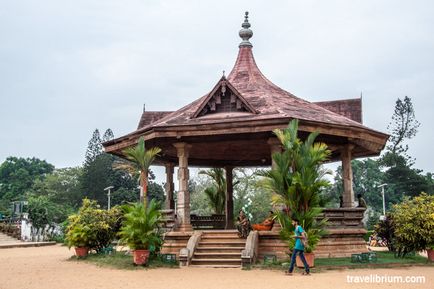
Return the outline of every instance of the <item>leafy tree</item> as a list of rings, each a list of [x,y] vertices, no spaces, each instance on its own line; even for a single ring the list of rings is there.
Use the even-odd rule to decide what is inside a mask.
[[[161,204],[164,203],[165,199],[164,190],[162,186],[154,181],[155,179],[155,177],[152,171],[150,170],[149,169],[149,174],[148,193],[148,199],[150,200],[154,199],[156,201]]]
[[[226,186],[225,171],[221,168],[213,168],[209,170],[203,170],[199,171],[199,174],[205,175],[211,178],[212,182],[212,185],[205,188],[204,192],[208,199],[208,202],[210,206],[214,211],[215,214],[224,214],[225,210],[226,190]]]
[[[122,205],[130,203],[134,203],[139,201],[139,194],[138,189],[127,189],[122,187],[118,189],[111,193],[111,204],[114,206],[118,205]]]
[[[43,180],[37,179],[33,185],[31,190],[31,194],[37,196],[47,196],[51,202],[73,208],[77,208],[81,205],[81,201],[84,197],[81,191],[81,186],[80,182],[83,172],[83,168],[79,167],[69,168],[55,169],[52,173],[47,175]]]
[[[241,208],[245,211],[252,223],[258,223],[263,221],[268,216],[268,212],[272,209],[271,200],[271,193],[263,189],[260,184],[260,178],[257,173],[258,169],[238,168],[234,170],[234,196],[234,212],[237,213]],[[205,193],[205,189],[211,187],[215,184],[212,179],[203,174],[200,174],[189,182],[189,190],[191,193],[191,212],[198,215],[210,215],[215,212],[213,208],[210,204],[209,199]]]
[[[271,204],[272,195],[268,190],[264,190],[261,184],[261,179],[258,174],[259,170],[255,169],[237,168],[234,172],[236,181],[234,185],[234,208],[236,215],[242,209],[248,216],[252,224],[253,223],[260,223],[268,216],[268,212],[272,209],[272,202]]]
[[[29,218],[32,224],[32,236],[35,237],[48,231],[49,232],[53,229],[55,225],[60,223],[66,220],[70,210],[58,204],[54,203],[50,200],[48,196],[38,196],[30,195],[28,198],[28,208]]]
[[[129,161],[128,162],[122,161],[118,162],[116,168],[124,170],[132,174],[140,172],[140,184],[141,188],[140,201],[144,203],[145,209],[147,206],[147,198],[148,184],[149,168],[157,156],[161,151],[157,146],[146,150],[144,138],[142,136],[138,142],[137,146],[128,148],[122,151],[123,153]]]
[[[113,168],[114,164],[119,158],[115,156],[105,153],[99,155],[83,169],[83,173],[80,179],[81,191],[85,197],[93,200],[97,200],[99,204],[103,205],[105,208],[107,205],[107,198],[106,191],[103,189],[109,186],[114,186],[113,192],[121,188],[125,190],[133,191],[137,188],[136,182],[136,178],[124,171],[117,170]]]
[[[382,209],[382,197],[378,186],[384,182],[384,174],[381,170],[379,162],[373,159],[368,158],[363,160],[352,160],[351,164],[353,173],[353,189],[355,195],[360,194],[362,195],[369,207],[379,211]],[[327,189],[327,195],[330,195],[333,199],[333,203],[339,205],[339,199],[337,198],[343,194],[342,166],[339,166],[336,171],[333,185]]]
[[[26,158],[8,157],[0,166],[0,211],[4,211],[8,210],[11,201],[20,200],[24,198],[24,194],[30,189],[36,180],[41,180],[45,178],[47,174],[51,173],[54,169],[54,166],[46,162],[47,161],[34,158]]]
[[[189,180],[190,203],[191,209],[191,214],[194,214],[202,216],[210,215],[214,212],[212,208],[209,204],[209,200],[204,191],[207,187],[212,186],[212,182],[210,178],[206,177],[203,175],[198,175],[198,176]]]

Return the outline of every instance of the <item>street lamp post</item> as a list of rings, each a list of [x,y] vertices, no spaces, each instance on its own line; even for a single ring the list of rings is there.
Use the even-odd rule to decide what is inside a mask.
[[[384,187],[388,185],[386,184],[382,184],[378,186],[380,188],[381,186],[382,192],[381,190],[383,205],[383,214],[384,215],[380,216],[380,220],[385,220],[386,216],[385,203],[385,196]]]
[[[106,187],[104,190],[104,191],[108,191],[107,195],[108,197],[108,210],[110,210],[111,206],[111,189],[115,188],[113,187],[115,186],[108,186],[110,187]]]
[[[144,194],[143,187],[141,186],[136,187],[140,190],[140,194],[139,198],[140,200],[144,199]]]

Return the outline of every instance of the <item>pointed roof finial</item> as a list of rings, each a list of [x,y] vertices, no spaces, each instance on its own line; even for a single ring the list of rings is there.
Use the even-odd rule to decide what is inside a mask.
[[[248,21],[248,14],[249,14],[246,10],[245,15],[245,19],[241,26],[244,28],[239,31],[239,36],[244,40],[240,43],[239,47],[252,47],[252,45],[249,40],[253,35],[253,33],[251,29],[249,29],[251,25],[250,24]]]

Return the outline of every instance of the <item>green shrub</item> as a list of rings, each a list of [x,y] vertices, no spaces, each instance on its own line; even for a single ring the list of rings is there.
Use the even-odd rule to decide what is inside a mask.
[[[68,220],[69,224],[66,230],[66,242],[69,247],[75,246],[76,247],[82,246],[99,252],[104,248],[110,245],[115,238],[118,231],[122,214],[121,210],[117,207],[115,207],[108,211],[100,209],[100,207],[96,201],[84,199],[83,204],[78,213],[69,216]]]
[[[434,195],[428,195],[422,192],[422,194],[411,199],[407,199],[400,204],[394,205],[392,215],[394,226],[396,252],[398,256],[404,256],[410,252],[414,251],[416,252],[431,248],[434,244]]]

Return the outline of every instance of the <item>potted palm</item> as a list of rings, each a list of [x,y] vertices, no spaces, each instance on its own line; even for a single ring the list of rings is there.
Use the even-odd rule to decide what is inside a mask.
[[[287,128],[283,130],[277,129],[273,131],[279,140],[283,149],[281,153],[274,153],[272,157],[275,164],[271,170],[261,172],[261,175],[265,177],[263,184],[265,188],[273,193],[273,204],[283,207],[283,211],[276,213],[282,228],[280,235],[283,240],[287,241],[291,250],[295,241],[291,238],[294,234],[294,228],[291,222],[292,217],[299,220],[300,224],[307,234],[307,243],[305,247],[306,254],[305,255],[307,260],[311,259],[311,265],[313,265],[314,256],[312,252],[315,248],[320,239],[325,233],[324,227],[326,223],[326,220],[319,221],[318,218],[322,211],[319,204],[321,190],[330,184],[324,177],[329,172],[321,168],[322,163],[327,160],[331,153],[324,143],[315,142],[318,133],[314,132],[309,135],[305,141],[298,138],[298,120],[292,120],[289,124]]]
[[[133,252],[134,265],[146,265],[149,257],[149,249],[151,246],[156,247],[161,243],[162,234],[159,227],[163,220],[159,209],[159,205],[155,200],[151,200],[148,207],[146,207],[141,203],[137,203],[126,207],[126,213],[119,233],[120,239],[120,243],[128,246]]]

